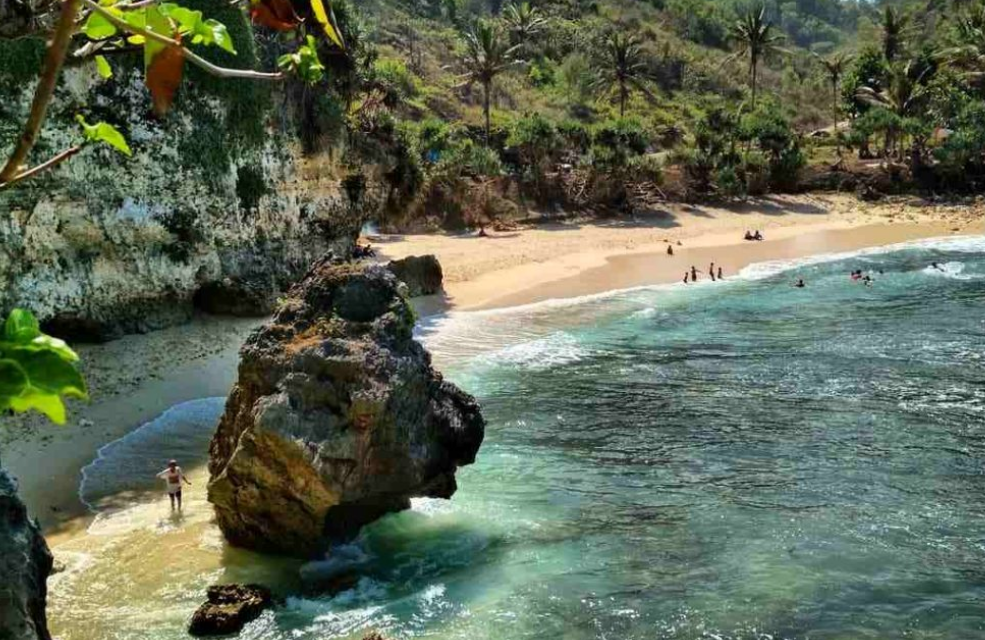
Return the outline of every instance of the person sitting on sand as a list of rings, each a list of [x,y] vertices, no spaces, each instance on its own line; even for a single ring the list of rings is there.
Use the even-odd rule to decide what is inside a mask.
[[[750,241],[754,240],[754,236],[752,234],[749,230],[747,230],[744,236],[744,240],[749,241]]]
[[[673,246],[668,244],[667,249],[667,255],[672,256],[674,255]]]
[[[167,485],[167,492],[170,499],[171,507],[173,511],[177,502],[177,509],[180,510],[182,506],[182,482],[191,485],[191,484],[184,475],[182,470],[178,465],[176,460],[173,459],[168,462],[168,467],[157,475],[158,478],[166,479]]]
[[[763,235],[761,234],[759,230],[756,230],[754,235],[753,236],[753,240],[760,241],[764,239]]]
[[[797,283],[794,286],[798,288],[805,288],[805,283],[803,279],[801,278],[802,279],[798,279]]]
[[[488,237],[488,235],[484,227],[484,225],[480,225],[480,229],[478,235],[478,237]]]

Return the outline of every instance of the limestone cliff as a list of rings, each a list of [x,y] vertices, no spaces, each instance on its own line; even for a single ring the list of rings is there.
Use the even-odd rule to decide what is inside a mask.
[[[455,469],[473,462],[484,435],[484,421],[473,398],[442,378],[431,366],[429,353],[412,337],[414,317],[395,277],[381,265],[361,266],[323,261],[293,288],[270,324],[255,332],[243,347],[238,382],[232,391],[210,448],[209,496],[225,536],[237,546],[306,557],[322,552],[331,540],[349,538],[364,525],[387,513],[408,508],[411,496],[450,497],[456,491]]]
[[[32,165],[82,141],[75,115],[112,124],[126,136],[134,153],[130,159],[102,146],[91,146],[56,170],[0,193],[0,313],[18,305],[34,310],[51,332],[63,337],[112,338],[123,333],[153,329],[185,320],[196,304],[208,312],[268,313],[278,295],[328,250],[344,256],[351,248],[364,217],[374,214],[381,195],[369,178],[357,192],[347,187],[348,169],[322,158],[312,160],[302,153],[301,127],[289,84],[214,78],[190,66],[171,112],[163,120],[153,116],[139,56],[111,56],[115,76],[102,81],[92,63],[71,62],[64,71],[39,142],[31,158]],[[41,38],[0,39],[0,151],[4,158],[25,123],[44,49]],[[226,24],[238,53],[234,56],[213,48],[201,53],[221,65],[270,69],[275,46],[254,33],[244,12],[223,0],[189,0],[182,3]]]
[[[45,616],[46,581],[52,567],[52,557],[36,523],[29,517],[25,506],[16,495],[16,482],[0,468],[0,640],[50,640]]]

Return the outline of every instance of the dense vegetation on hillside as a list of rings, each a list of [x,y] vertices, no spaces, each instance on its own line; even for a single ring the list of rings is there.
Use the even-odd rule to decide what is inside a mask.
[[[985,52],[985,4],[971,0],[873,3],[835,0],[771,0],[761,5],[739,0],[537,0],[513,4],[505,0],[368,0],[345,12],[361,46],[351,53],[356,80],[344,81],[351,94],[325,98],[323,112],[337,115],[346,125],[319,127],[322,131],[348,132],[349,147],[383,163],[392,188],[388,215],[405,220],[427,217],[446,223],[499,217],[538,205],[599,210],[641,209],[664,197],[703,199],[792,190],[803,185],[805,167],[869,169],[884,188],[973,189],[981,172],[985,114],[977,81]],[[327,136],[322,143],[337,146],[340,137]]]
[[[985,71],[985,0],[333,0],[332,8],[345,42],[344,50],[327,41],[317,47],[325,71],[311,82],[292,81],[276,93],[289,117],[261,122],[256,117],[233,121],[300,140],[309,157],[327,159],[354,203],[381,176],[388,192],[381,221],[462,225],[524,215],[527,210],[640,211],[661,200],[730,198],[818,186],[961,191],[974,190],[985,173],[985,113],[979,81]],[[254,23],[258,65],[270,68],[286,47],[303,37],[304,30],[279,32]],[[204,12],[232,10],[217,0],[199,0]],[[247,190],[243,193],[265,193],[275,185],[262,184]],[[178,113],[187,106],[179,94]]]

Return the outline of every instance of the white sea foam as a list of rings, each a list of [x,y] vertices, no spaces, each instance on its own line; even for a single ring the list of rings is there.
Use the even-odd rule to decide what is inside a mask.
[[[927,275],[935,277],[943,277],[958,280],[973,280],[976,276],[969,274],[964,274],[965,264],[958,261],[951,261],[935,266],[928,266],[921,272]]]
[[[653,315],[652,294],[659,291],[674,293],[724,284],[702,281],[696,284],[670,283],[611,290],[577,297],[551,299],[519,306],[479,311],[456,311],[427,318],[418,326],[417,335],[432,352],[442,367],[475,356],[503,364],[542,369],[577,361],[587,355],[564,329],[574,324],[595,322],[602,314],[623,312],[634,319]],[[749,265],[723,283],[761,280],[798,268],[853,258],[871,259],[879,255],[905,250],[942,251],[964,253],[985,253],[985,236],[958,236],[926,239],[846,252],[823,254],[794,259],[770,261]]]
[[[586,350],[580,346],[577,339],[568,332],[557,332],[543,338],[512,345],[484,355],[480,357],[480,361],[501,366],[511,366],[534,370],[542,370],[579,361],[587,355]]]

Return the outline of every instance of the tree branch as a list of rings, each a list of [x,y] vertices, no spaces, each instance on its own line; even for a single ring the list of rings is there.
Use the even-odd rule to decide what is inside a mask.
[[[62,152],[45,162],[35,167],[20,173],[8,180],[0,183],[0,192],[21,181],[47,170],[61,163],[75,155],[84,148],[85,144],[81,144],[70,148]]]
[[[6,164],[0,172],[0,183],[9,184],[11,180],[19,171],[20,167],[35,144],[46,115],[71,38],[75,30],[79,4],[79,0],[64,0],[60,17],[53,37],[48,47],[44,68],[36,90],[29,117],[24,130]]]
[[[281,72],[271,73],[221,67],[210,62],[184,47],[176,40],[149,30],[129,24],[92,0],[82,0],[86,7],[100,14],[120,30],[126,31],[160,43],[166,45],[182,49],[185,59],[201,68],[211,75],[224,78],[237,78],[276,81],[283,80],[286,76]]]

